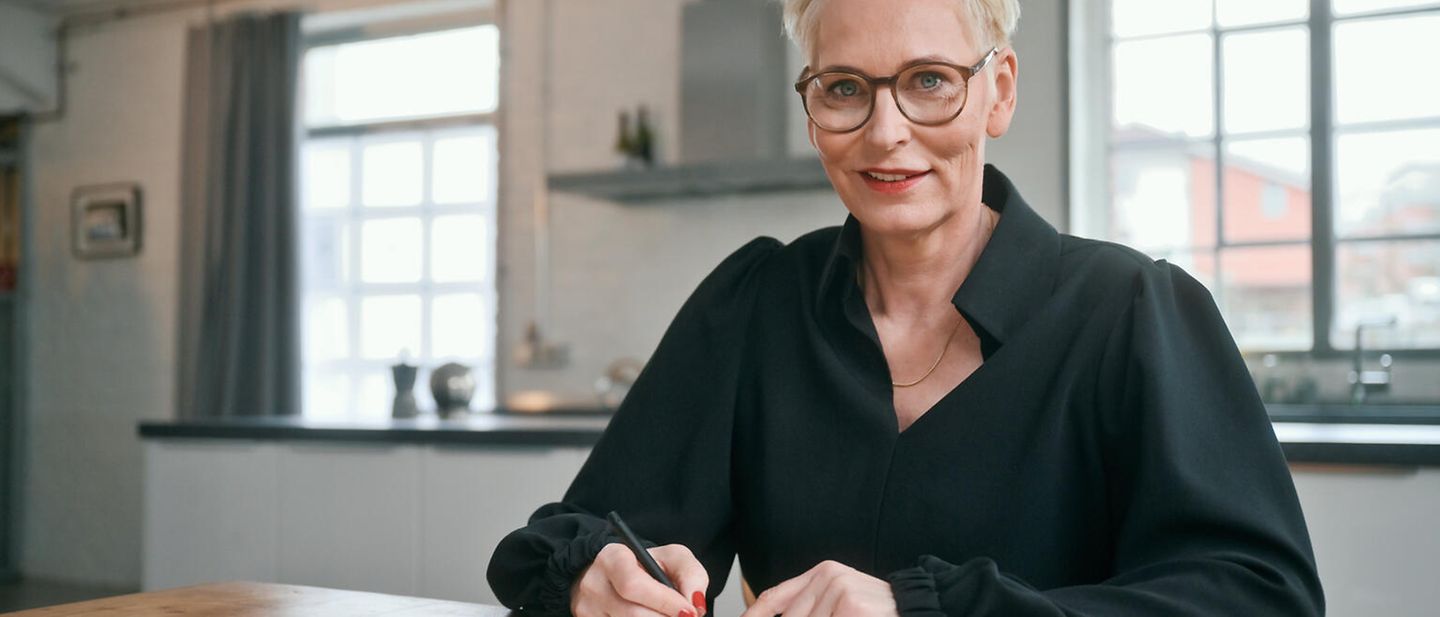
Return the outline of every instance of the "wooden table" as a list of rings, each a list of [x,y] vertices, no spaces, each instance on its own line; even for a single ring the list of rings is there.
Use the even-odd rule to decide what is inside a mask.
[[[239,617],[356,617],[374,615],[391,617],[508,617],[511,612],[503,607],[402,596],[291,585],[245,582],[226,582],[147,592],[10,613],[6,617],[64,617],[98,616],[113,617],[162,615],[167,616]]]

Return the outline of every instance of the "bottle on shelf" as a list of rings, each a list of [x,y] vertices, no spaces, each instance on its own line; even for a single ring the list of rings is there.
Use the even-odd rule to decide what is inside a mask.
[[[654,134],[650,124],[647,106],[640,105],[637,112],[637,123],[635,139],[635,151],[639,159],[645,167],[654,167]]]
[[[635,141],[632,135],[629,113],[623,110],[618,113],[617,133],[614,150],[622,156],[623,167],[627,169],[634,167],[636,162],[635,147]]]

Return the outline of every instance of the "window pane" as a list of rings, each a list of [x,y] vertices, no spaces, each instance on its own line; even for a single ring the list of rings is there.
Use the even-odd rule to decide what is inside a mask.
[[[431,251],[431,279],[437,282],[481,281],[485,279],[487,270],[486,255],[490,240],[486,217],[479,215],[436,216],[432,224]]]
[[[494,148],[491,136],[483,134],[438,139],[434,142],[432,193],[434,202],[442,204],[488,202],[491,194],[491,174],[496,167],[491,159]]]
[[[417,282],[421,279],[422,256],[421,222],[417,219],[384,219],[367,221],[362,224],[361,251],[361,277],[365,283],[396,283]]]
[[[1216,15],[1218,24],[1222,27],[1226,27],[1299,20],[1308,17],[1308,0],[1217,0]]]
[[[1112,154],[1112,207],[1109,238],[1149,253],[1179,247],[1213,246],[1215,242],[1214,161],[1204,154],[1209,144],[1198,144],[1187,148],[1156,148],[1119,150]]]
[[[334,290],[348,282],[348,269],[350,261],[349,225],[341,218],[330,216],[313,216],[303,219],[302,275],[306,289]]]
[[[1309,139],[1302,137],[1274,139],[1235,140],[1227,142],[1224,184],[1224,211],[1225,241],[1230,242],[1293,240],[1309,239],[1311,230],[1311,185],[1309,171]]]
[[[323,370],[307,371],[303,389],[303,414],[306,418],[325,419],[341,419],[349,416],[349,408],[350,378],[342,372]]]
[[[432,326],[432,357],[438,360],[482,357],[489,347],[487,340],[491,335],[488,325],[493,320],[479,294],[452,294],[436,296],[432,304],[433,317]]]
[[[306,53],[304,68],[305,116],[308,126],[341,125],[420,117],[489,112],[496,110],[498,75],[498,29],[494,26],[481,26],[418,35],[387,38],[314,48]]]
[[[1309,67],[1307,30],[1303,28],[1286,28],[1275,30],[1225,35],[1222,40],[1224,87],[1224,124],[1227,132],[1268,131],[1306,128],[1309,123]]]
[[[358,380],[355,403],[350,417],[361,419],[385,419],[392,415],[395,390],[393,378],[389,370],[376,368],[363,371]]]
[[[302,207],[310,209],[342,208],[350,204],[351,172],[350,150],[348,142],[310,142],[304,147],[302,176],[303,192],[303,202]]]
[[[1440,2],[1433,0],[1333,0],[1334,12],[1338,15],[1402,8],[1430,6],[1440,6]]]
[[[349,321],[345,302],[343,298],[333,297],[312,297],[307,300],[305,308],[305,328],[303,336],[304,357],[307,362],[321,362],[346,359],[349,355],[349,335],[347,325]]]
[[[1114,106],[1114,129],[1117,141],[1172,136],[1204,137],[1212,134],[1214,126],[1212,39],[1207,33],[1117,43],[1113,48],[1114,87],[1112,98]]]
[[[398,360],[401,356],[416,357],[420,355],[421,349],[420,331],[421,301],[419,296],[379,296],[363,298],[360,309],[362,350],[363,356],[368,359]]]
[[[406,141],[402,142],[368,144],[363,150],[363,204],[367,206],[414,206],[420,203],[423,193],[423,170],[422,149],[420,141]]]
[[[1127,37],[1205,29],[1211,27],[1212,5],[1211,0],[1175,0],[1163,2],[1152,0],[1113,0],[1111,10],[1113,34],[1118,37]]]
[[[1336,140],[1337,192],[1336,232],[1341,235],[1424,233],[1440,230],[1440,129],[1426,129],[1367,133],[1340,134]]]
[[[1310,349],[1312,340],[1311,253],[1309,245],[1223,249],[1221,255],[1221,297],[1224,316],[1239,346],[1247,350],[1277,350]]]
[[[1334,26],[1336,119],[1340,124],[1440,116],[1440,79],[1435,78],[1435,61],[1440,58],[1440,14],[1359,20],[1340,23]]]
[[[1360,323],[1395,319],[1395,326],[1368,330],[1363,345],[1374,348],[1440,348],[1440,241],[1397,241],[1388,242],[1341,243],[1337,250],[1337,310],[1330,340],[1336,348],[1353,349],[1355,326]]]

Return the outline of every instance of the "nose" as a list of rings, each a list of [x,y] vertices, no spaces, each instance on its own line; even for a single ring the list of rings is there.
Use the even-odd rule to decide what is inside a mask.
[[[890,91],[890,86],[881,86],[875,97],[875,106],[865,128],[866,140],[876,147],[891,150],[908,142],[911,138],[912,124],[899,109],[895,99]]]

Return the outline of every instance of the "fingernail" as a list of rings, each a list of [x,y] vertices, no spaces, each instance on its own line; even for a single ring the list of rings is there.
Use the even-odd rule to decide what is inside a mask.
[[[692,611],[686,610],[682,610],[677,617],[696,617]]]
[[[692,603],[696,608],[698,614],[705,614],[706,607],[705,594],[701,591],[695,591],[692,595]]]

